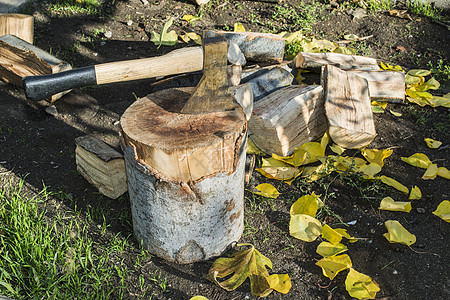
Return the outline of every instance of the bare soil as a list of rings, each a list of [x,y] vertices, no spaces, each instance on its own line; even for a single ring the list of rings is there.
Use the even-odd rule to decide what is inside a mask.
[[[292,290],[286,295],[273,292],[269,299],[349,299],[344,283],[345,275],[341,274],[331,283],[314,263],[321,257],[314,252],[319,242],[305,243],[289,236],[289,210],[292,203],[301,196],[313,192],[321,194],[330,210],[321,217],[330,225],[346,227],[352,235],[366,239],[349,245],[349,254],[356,270],[372,277],[381,286],[377,299],[450,299],[449,255],[450,243],[450,226],[431,213],[442,200],[449,200],[450,193],[448,180],[440,177],[427,181],[421,179],[424,170],[404,164],[399,157],[423,152],[440,166],[450,168],[448,160],[450,118],[448,109],[389,104],[386,113],[375,115],[377,137],[369,148],[394,148],[394,154],[386,160],[382,173],[400,181],[409,187],[416,185],[422,190],[423,198],[414,202],[411,213],[378,212],[379,201],[386,195],[405,202],[406,196],[381,184],[362,182],[356,177],[335,173],[314,183],[299,179],[291,185],[263,178],[256,170],[246,189],[250,190],[259,183],[271,182],[283,195],[276,200],[268,200],[246,192],[246,228],[241,241],[251,243],[273,262],[273,273],[288,273],[292,281]],[[233,292],[226,292],[207,280],[206,275],[212,261],[178,266],[155,257],[146,258],[136,270],[135,263],[140,252],[138,242],[132,237],[131,212],[127,193],[116,201],[103,197],[77,172],[74,158],[75,138],[87,134],[95,135],[119,150],[117,134],[117,122],[127,107],[137,98],[170,85],[154,85],[154,79],[77,89],[56,102],[57,115],[50,115],[45,111],[49,103],[27,101],[21,88],[0,83],[0,176],[24,177],[28,190],[38,192],[44,185],[59,195],[63,191],[66,197],[55,198],[48,210],[107,211],[106,220],[109,226],[107,236],[99,238],[99,242],[115,235],[130,236],[132,247],[122,252],[121,257],[132,271],[127,278],[124,299],[142,299],[138,277],[141,273],[148,281],[157,269],[168,281],[168,290],[164,293],[155,283],[153,299],[186,299],[199,294],[211,299],[254,299],[247,282]],[[288,13],[273,17],[276,4],[256,1],[213,1],[203,11],[201,21],[189,25],[179,19],[185,14],[199,14],[199,9],[189,1],[152,1],[146,6],[139,0],[104,0],[98,14],[49,11],[49,7],[59,1],[33,1],[28,9],[36,17],[35,45],[78,67],[99,63],[161,55],[186,44],[181,43],[174,47],[157,47],[149,41],[151,30],[159,31],[169,16],[174,17],[174,30],[200,33],[202,29],[228,29],[239,21],[250,31],[301,30]],[[411,15],[411,19],[402,19],[383,12],[367,12],[368,16],[361,19],[354,19],[349,6],[334,7],[322,3],[319,10],[305,9],[306,4],[299,5],[301,1],[284,1],[285,5],[307,15],[317,14],[317,21],[308,32],[316,37],[339,41],[348,33],[373,37],[353,45],[361,54],[402,66],[406,69],[435,67],[440,60],[449,65],[450,34],[448,29],[427,18]],[[390,219],[398,220],[418,238],[413,247],[414,251],[403,245],[389,244],[382,234],[386,232],[383,222]],[[423,141],[428,137],[442,141],[441,150],[429,149]],[[104,219],[99,215],[89,227],[93,237],[101,236],[97,227]],[[192,76],[171,84],[194,86],[199,76]],[[443,88],[436,92],[441,94],[449,92],[449,83],[442,82]],[[400,118],[388,113],[389,109],[402,113]],[[107,30],[113,34],[109,39],[104,36]],[[110,299],[120,298],[115,293]]]

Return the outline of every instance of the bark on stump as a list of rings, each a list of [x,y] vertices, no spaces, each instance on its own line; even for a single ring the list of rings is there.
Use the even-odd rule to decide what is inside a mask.
[[[241,237],[243,230],[244,184],[247,132],[247,122],[242,108],[237,105],[235,110],[202,114],[180,114],[180,110],[193,92],[194,88],[176,88],[160,91],[138,100],[127,109],[121,118],[122,138],[132,212],[134,233],[138,240],[152,253],[169,261],[180,263],[190,263],[208,259],[221,254],[234,242]]]

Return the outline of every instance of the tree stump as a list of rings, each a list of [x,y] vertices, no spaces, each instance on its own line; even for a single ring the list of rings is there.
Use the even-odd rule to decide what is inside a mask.
[[[121,119],[121,137],[125,160],[135,236],[150,252],[169,261],[180,263],[190,263],[207,259],[219,255],[240,238],[243,231],[244,182],[247,135],[247,124],[245,115],[241,107],[237,105],[233,110],[199,114],[181,114],[180,111],[195,89],[191,88],[173,88],[154,93],[133,103],[125,112]]]

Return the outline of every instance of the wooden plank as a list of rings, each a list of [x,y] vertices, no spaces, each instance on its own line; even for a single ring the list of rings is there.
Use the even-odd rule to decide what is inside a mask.
[[[389,71],[371,71],[353,70],[348,71],[353,72],[359,76],[364,78],[368,81],[369,87],[369,93],[371,100],[383,101],[395,103],[404,103],[405,97],[405,75],[403,72]]]
[[[34,41],[34,21],[33,16],[22,14],[8,13],[10,14],[0,14],[0,36],[10,34],[16,36],[32,45]]]
[[[329,125],[329,134],[333,141],[340,146],[349,149],[357,149],[365,147],[372,142],[376,135],[374,122],[369,93],[369,85],[366,79],[359,76],[352,72],[347,72],[330,65],[326,65],[323,69],[322,76],[325,99],[325,110]]]
[[[42,75],[56,73],[73,68],[69,64],[63,61],[17,37],[12,35],[6,35],[1,37],[0,38],[0,79],[4,81],[18,86],[22,86],[22,78],[26,76]],[[62,92],[51,97],[51,101],[58,99],[67,92]]]
[[[84,136],[76,139],[76,151],[75,149],[77,170],[89,183],[93,185],[104,195],[115,200],[117,198],[127,191],[127,186],[125,166],[123,155],[119,153],[102,141],[92,136]]]
[[[270,94],[254,104],[254,110],[252,118],[249,121],[249,131],[252,139],[259,148],[267,153],[274,153],[284,156],[290,155],[295,149],[305,143],[316,139],[323,135],[327,128],[327,123],[324,108],[323,87],[318,85],[308,86],[302,86],[295,85],[282,88]]]
[[[362,56],[341,54],[339,53],[312,53],[302,52],[297,55],[296,60],[296,67],[299,68],[305,69],[309,68],[314,69],[319,69],[325,65],[332,65],[339,68],[343,70],[357,69],[360,70],[379,70],[379,68],[376,59]]]

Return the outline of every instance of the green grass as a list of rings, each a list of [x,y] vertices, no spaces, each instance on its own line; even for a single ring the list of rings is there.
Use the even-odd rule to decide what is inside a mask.
[[[369,10],[375,12],[375,11],[386,10],[391,10],[394,6],[394,5],[392,0],[367,0],[366,2]]]
[[[64,1],[59,1],[49,6],[49,13],[65,16],[69,16],[78,14],[95,15],[100,14],[101,5],[98,0],[79,0],[81,1],[73,0],[62,0]]]
[[[436,8],[429,3],[427,2],[422,2],[418,0],[408,0],[406,3],[409,11],[414,14],[420,16],[424,16],[433,19],[440,19],[440,15],[442,12],[442,10]]]
[[[45,188],[38,194],[31,195],[24,192],[24,181],[15,182],[4,178],[0,182],[0,252],[0,294],[18,299],[122,299],[127,289],[129,274],[140,270],[140,264],[135,265],[134,269],[123,262],[121,253],[132,248],[129,242],[129,237],[124,237],[120,234],[105,233],[107,226],[103,218],[103,225],[97,225],[91,220],[99,218],[99,212],[89,208],[86,214],[57,209],[53,203],[58,195],[51,193]],[[145,275],[146,282],[142,282],[142,296],[151,289],[159,287],[163,292],[167,290],[167,279],[156,269],[151,277]],[[139,259],[146,259],[146,251],[142,250],[143,255]],[[102,241],[98,241],[98,236],[102,236]]]
[[[446,64],[443,63],[445,62],[441,59],[435,64],[433,64],[430,60],[427,65],[430,69],[433,75],[436,79],[436,80],[444,82],[450,82],[450,65]]]

